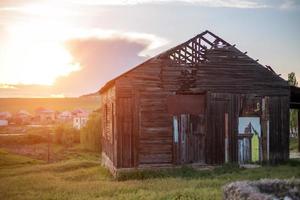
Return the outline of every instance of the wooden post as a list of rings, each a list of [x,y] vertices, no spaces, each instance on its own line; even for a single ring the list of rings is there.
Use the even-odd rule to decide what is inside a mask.
[[[228,137],[229,139],[228,126],[228,113],[225,113],[225,161],[226,163],[229,162],[229,141]]]
[[[300,152],[300,109],[298,109],[298,152]]]

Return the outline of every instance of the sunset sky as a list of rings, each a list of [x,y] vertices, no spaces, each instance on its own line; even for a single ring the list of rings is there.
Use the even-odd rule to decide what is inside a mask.
[[[180,0],[176,1],[166,0],[25,0],[0,0],[0,97],[66,97],[78,96],[97,91],[106,82],[139,63],[154,55],[188,39],[205,30],[210,30],[232,44],[236,44],[241,51],[247,51],[249,56],[258,60],[262,64],[272,66],[275,71],[286,78],[288,73],[294,71],[300,80],[300,0]]]

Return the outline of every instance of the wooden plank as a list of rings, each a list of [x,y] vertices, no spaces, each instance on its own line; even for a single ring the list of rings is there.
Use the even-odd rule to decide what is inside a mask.
[[[229,139],[229,135],[228,130],[229,132],[228,128],[229,129],[228,125],[229,127],[228,122],[229,124],[228,119],[228,113],[225,113],[225,117],[224,115],[225,119],[225,162],[228,162],[229,160],[229,141],[228,137]]]
[[[134,149],[133,144],[134,139],[133,134],[133,117],[132,100],[131,98],[127,98],[121,97],[123,98],[118,98],[119,107],[119,114],[118,118],[119,122],[119,130],[118,132],[120,140],[121,147],[119,152],[121,155],[120,162],[120,166],[124,167],[126,168],[131,167],[134,165],[133,160],[134,156],[133,149]]]

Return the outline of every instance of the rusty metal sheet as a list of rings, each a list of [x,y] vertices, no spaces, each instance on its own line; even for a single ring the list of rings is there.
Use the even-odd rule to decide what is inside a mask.
[[[173,115],[186,114],[196,114],[194,115],[200,114],[204,114],[205,108],[205,95],[175,95],[167,97],[168,113]]]

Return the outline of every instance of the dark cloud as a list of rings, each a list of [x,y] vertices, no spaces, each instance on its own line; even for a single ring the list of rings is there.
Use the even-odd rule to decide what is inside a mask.
[[[120,38],[101,39],[97,38],[79,39],[70,40],[66,44],[67,48],[70,52],[74,59],[74,62],[79,63],[82,68],[80,71],[73,72],[66,77],[62,77],[58,78],[55,84],[57,88],[56,89],[58,93],[64,93],[67,95],[79,95],[90,92],[95,92],[106,82],[146,59],[147,58],[139,56],[140,53],[148,47],[149,43],[140,40],[134,41],[124,38]]]
[[[0,85],[0,97],[12,97],[29,96],[27,97],[36,96],[45,96],[63,94],[67,96],[77,96],[98,91],[101,86],[114,77],[126,71],[146,59],[147,58],[139,56],[140,53],[147,48],[149,44],[145,41],[137,40],[139,41],[134,41],[124,38],[113,38],[105,39],[89,38],[87,39],[77,39],[71,40],[66,43],[67,48],[73,57],[75,62],[80,64],[81,70],[70,73],[68,76],[58,78],[53,86],[31,85],[11,85],[6,88]]]

